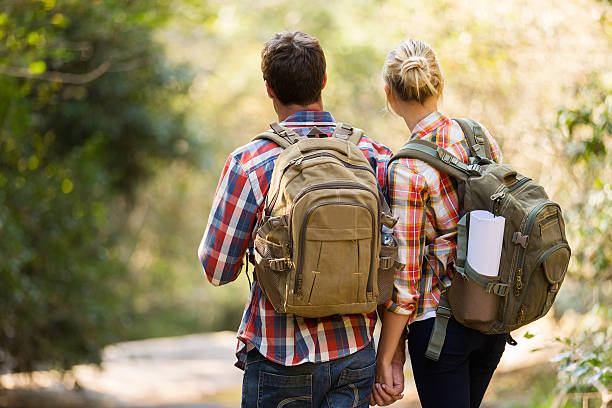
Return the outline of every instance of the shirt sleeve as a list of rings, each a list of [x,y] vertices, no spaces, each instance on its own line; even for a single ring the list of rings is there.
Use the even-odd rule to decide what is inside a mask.
[[[389,169],[389,193],[391,206],[394,216],[398,217],[398,221],[395,227],[395,235],[398,242],[400,261],[406,265],[404,269],[396,271],[393,294],[391,299],[387,304],[387,309],[394,313],[407,315],[412,314],[412,318],[416,317],[416,310],[420,295],[418,285],[421,275],[422,264],[424,260],[426,217],[426,206],[428,191],[427,183],[424,176],[413,171],[401,163],[402,159],[392,163]]]
[[[221,285],[235,280],[241,271],[242,261],[250,240],[253,227],[257,217],[258,205],[248,175],[233,156],[230,156],[225,164],[213,201],[206,228],[198,250],[198,255],[207,278],[213,285]]]
[[[385,146],[377,142],[364,134],[361,138],[358,146],[362,151],[368,160],[376,176],[381,191],[388,203],[388,192],[387,169],[389,161],[393,155],[393,152]]]

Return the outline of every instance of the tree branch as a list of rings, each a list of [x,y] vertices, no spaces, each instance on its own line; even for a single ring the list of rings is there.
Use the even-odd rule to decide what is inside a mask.
[[[111,65],[110,62],[104,62],[92,71],[82,74],[63,73],[61,72],[49,71],[39,74],[32,74],[25,68],[6,66],[0,65],[0,75],[3,75],[22,78],[46,80],[47,81],[79,85],[85,84],[95,80],[107,72]]]

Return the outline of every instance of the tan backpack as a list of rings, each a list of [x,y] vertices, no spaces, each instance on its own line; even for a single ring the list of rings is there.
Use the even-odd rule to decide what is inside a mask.
[[[397,246],[388,229],[383,236],[386,245],[381,246],[381,233],[383,226],[391,230],[397,220],[391,216],[388,206],[379,189],[376,177],[369,163],[357,145],[364,132],[345,124],[338,124],[332,137],[317,137],[326,135],[314,126],[308,136],[302,136],[273,122],[271,131],[262,133],[254,139],[268,139],[284,149],[276,161],[269,190],[266,197],[264,211],[255,232],[255,266],[257,279],[265,295],[277,312],[294,314],[306,317],[321,317],[336,314],[351,314],[372,312],[378,304],[390,299],[395,270],[400,265],[397,261]]]

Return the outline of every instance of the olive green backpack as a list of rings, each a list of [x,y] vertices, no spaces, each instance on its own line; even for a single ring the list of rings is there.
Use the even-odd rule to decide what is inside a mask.
[[[308,136],[302,136],[273,122],[271,131],[262,133],[254,139],[268,139],[284,149],[276,161],[269,190],[266,196],[263,214],[255,230],[254,247],[256,277],[265,295],[277,312],[294,314],[306,317],[321,317],[337,314],[371,313],[377,305],[391,298],[395,268],[402,266],[397,262],[397,246],[391,234],[396,220],[391,215],[387,204],[379,189],[377,179],[367,159],[357,145],[364,132],[344,124],[337,124],[333,137],[317,137],[326,135],[314,126]],[[387,229],[380,240],[383,227]]]
[[[420,159],[457,180],[461,217],[458,224],[457,245],[457,255],[454,265],[455,271],[450,288],[440,287],[442,293],[426,356],[437,361],[443,346],[448,320],[452,314],[461,324],[488,334],[508,333],[545,315],[551,307],[565,276],[570,256],[570,248],[565,237],[565,227],[560,206],[549,199],[543,188],[531,179],[521,175],[509,165],[500,165],[493,161],[489,141],[478,123],[468,119],[454,119],[460,124],[470,150],[469,165],[463,162],[446,150],[427,140],[411,140],[391,159],[404,158]],[[486,210],[505,219],[505,224],[499,272],[497,277],[484,276],[475,271],[467,261],[467,248],[470,213],[474,210]],[[509,344],[517,344],[510,336]]]

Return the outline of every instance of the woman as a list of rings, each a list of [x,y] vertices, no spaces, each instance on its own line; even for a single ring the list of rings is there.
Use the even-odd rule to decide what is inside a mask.
[[[407,340],[415,380],[422,407],[449,407],[458,408],[479,406],[492,375],[503,353],[507,335],[486,335],[463,326],[451,318],[448,325],[446,338],[439,361],[427,360],[425,353],[431,333],[440,294],[440,283],[448,287],[453,271],[451,266],[456,254],[455,243],[459,213],[456,182],[421,160],[404,158],[394,161],[389,168],[389,194],[394,215],[399,218],[395,231],[405,269],[396,273],[394,293],[383,316],[383,324],[377,358],[377,383],[373,389],[371,404],[385,405],[399,398],[403,387],[404,340]],[[405,121],[409,131],[409,139],[422,139],[431,141],[448,150],[467,164],[469,151],[459,124],[438,112],[438,103],[442,95],[444,80],[434,53],[427,43],[409,38],[390,51],[384,63],[383,72],[388,106]],[[496,161],[501,162],[501,153],[497,144],[488,131],[483,127]]]

